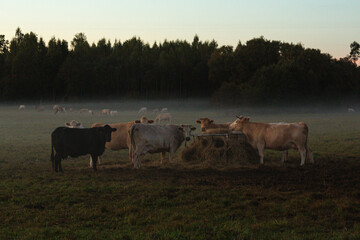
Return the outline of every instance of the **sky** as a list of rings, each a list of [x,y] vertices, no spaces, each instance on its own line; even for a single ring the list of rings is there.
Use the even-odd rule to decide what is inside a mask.
[[[291,43],[301,43],[304,47],[319,49],[324,53],[328,53],[336,58],[344,57],[350,53],[350,44],[354,41],[360,42],[360,0],[242,0],[127,0],[26,0],[0,0],[1,11],[0,18],[0,35],[5,35],[6,40],[10,40],[14,37],[16,28],[20,27],[23,33],[34,32],[47,42],[53,37],[66,40],[70,43],[76,33],[84,32],[90,44],[97,41],[104,37],[113,43],[116,39],[123,42],[135,36],[152,45],[155,41],[159,43],[165,40],[186,40],[191,42],[197,33],[201,41],[210,41],[215,40],[219,46],[226,45],[236,46],[239,41],[244,44],[249,40],[262,36],[269,40],[276,40]]]

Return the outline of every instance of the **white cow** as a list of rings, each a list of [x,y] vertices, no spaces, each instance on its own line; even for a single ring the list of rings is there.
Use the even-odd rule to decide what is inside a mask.
[[[110,109],[102,109],[101,112],[102,115],[110,115]]]
[[[66,111],[65,107],[62,107],[58,105],[55,105],[53,106],[54,114],[57,114],[58,112],[62,112],[62,113],[66,112]]]
[[[162,157],[165,157],[165,152],[169,152],[169,160],[171,163],[175,152],[180,146],[184,140],[189,141],[190,140],[191,132],[195,130],[196,128],[189,125],[183,125],[179,126],[175,125],[152,125],[136,124],[131,127],[129,132],[130,136],[131,143],[129,151],[129,155],[132,160],[135,168],[140,168],[141,164],[140,156],[141,156],[147,153],[162,153]]]
[[[112,110],[114,111],[110,111],[110,116],[114,116],[118,114],[118,111],[114,110],[116,111]]]
[[[24,105],[20,105],[18,109],[19,110],[25,110],[26,106]]]
[[[158,114],[154,121],[156,122],[154,123],[161,124],[162,120],[163,122],[166,121],[171,124],[171,121],[172,117],[170,113],[162,113]]]
[[[162,113],[168,112],[168,108],[162,108],[161,110],[161,114]]]
[[[348,112],[350,113],[351,112],[355,112],[355,109],[351,108],[348,108]]]
[[[147,112],[147,107],[141,107],[138,112],[138,114],[146,114]]]
[[[310,158],[311,163],[315,163],[313,157],[311,150],[308,145],[308,128],[306,124],[302,122],[296,123],[272,123],[274,124],[264,123],[250,122],[250,118],[240,116],[229,126],[230,130],[240,131],[244,133],[249,143],[254,149],[258,151],[260,158],[260,163],[263,164],[264,153],[264,149],[269,149],[278,150],[282,151],[290,149],[295,149],[299,150],[301,157],[301,165],[304,165],[306,157]],[[284,160],[284,154],[283,157]]]

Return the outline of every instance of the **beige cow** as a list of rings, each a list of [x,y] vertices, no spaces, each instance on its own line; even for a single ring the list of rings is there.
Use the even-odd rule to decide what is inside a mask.
[[[302,122],[296,123],[272,123],[274,124],[264,123],[250,122],[250,118],[239,116],[230,126],[231,130],[239,131],[243,132],[246,136],[249,143],[254,149],[258,151],[260,158],[260,163],[263,164],[264,153],[264,149],[269,149],[278,150],[282,151],[290,149],[296,149],[300,152],[301,158],[301,165],[304,165],[306,157],[310,158],[311,163],[315,163],[313,157],[311,150],[308,145],[308,128],[306,124]]]
[[[160,124],[166,122],[168,122],[170,125],[172,118],[172,117],[170,113],[162,113],[158,114],[154,121],[156,122],[154,123]]]
[[[200,124],[201,128],[201,130],[204,134],[207,130],[212,129],[229,129],[229,127],[231,123],[228,123],[216,124],[213,122],[215,121],[208,118],[201,118],[195,121],[199,124]]]

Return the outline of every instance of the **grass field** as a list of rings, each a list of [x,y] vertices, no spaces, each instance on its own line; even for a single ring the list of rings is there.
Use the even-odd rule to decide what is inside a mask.
[[[45,112],[37,112],[31,107],[20,113],[15,106],[0,106],[0,239],[360,239],[360,114],[343,111],[308,111],[304,109],[287,111],[280,109],[211,109],[200,103],[195,106],[188,101],[180,107],[167,103],[175,124],[192,124],[199,128],[195,121],[198,117],[209,117],[219,122],[234,121],[234,114],[243,114],[251,117],[253,121],[272,122],[284,121],[288,122],[305,121],[309,127],[309,140],[316,162],[300,167],[300,156],[298,152],[290,152],[289,163],[281,164],[281,152],[265,151],[265,166],[227,167],[223,169],[194,167],[180,160],[181,147],[177,152],[175,163],[159,163],[158,154],[144,156],[142,168],[137,170],[129,163],[127,151],[106,151],[102,158],[103,162],[95,173],[88,166],[89,160],[88,156],[63,161],[64,173],[55,174],[51,169],[50,156],[50,135],[53,129],[73,119],[80,121],[87,127],[96,122],[118,122],[129,121],[139,118],[136,111],[141,105],[124,103],[98,104],[94,109],[109,108],[118,110],[119,114],[115,117],[75,113],[53,114],[48,105]],[[73,108],[91,107],[85,104],[73,104]],[[148,117],[154,117],[150,111]]]

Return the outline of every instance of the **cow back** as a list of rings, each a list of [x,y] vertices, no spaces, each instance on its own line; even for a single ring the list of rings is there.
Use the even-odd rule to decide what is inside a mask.
[[[58,127],[52,134],[52,143],[57,153],[63,158],[68,156],[75,157],[88,154],[98,155],[99,156],[103,154],[105,148],[105,144],[106,140],[104,135],[100,133],[97,128],[73,129],[75,128]]]

